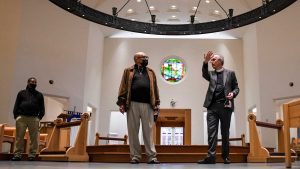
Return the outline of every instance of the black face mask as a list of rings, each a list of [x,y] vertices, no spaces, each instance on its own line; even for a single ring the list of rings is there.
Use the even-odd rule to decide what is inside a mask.
[[[34,90],[35,89],[37,85],[35,84],[29,84],[29,86],[28,84],[29,88]]]
[[[145,67],[148,65],[148,60],[143,60],[141,64],[144,68]]]

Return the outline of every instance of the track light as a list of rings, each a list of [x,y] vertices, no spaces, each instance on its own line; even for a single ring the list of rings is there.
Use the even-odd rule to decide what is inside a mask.
[[[195,15],[191,15],[190,18],[191,25],[192,24],[194,24],[195,19]]]
[[[154,25],[156,20],[156,15],[151,15],[151,20]]]
[[[117,9],[118,8],[114,7],[113,6],[112,11],[113,16],[117,16]]]
[[[232,18],[233,16],[233,9],[229,9],[229,18]]]

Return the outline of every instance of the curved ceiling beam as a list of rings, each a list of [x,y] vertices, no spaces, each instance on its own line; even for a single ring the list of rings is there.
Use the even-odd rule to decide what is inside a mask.
[[[193,24],[186,24],[176,25],[160,24],[141,22],[128,20],[107,14],[96,10],[85,5],[81,3],[77,0],[49,0],[53,3],[69,12],[87,20],[106,26],[122,30],[128,31],[148,34],[167,35],[184,35],[203,34],[216,32],[233,29],[247,25],[252,23],[257,22],[274,14],[284,9],[293,3],[298,0],[273,0],[262,6],[250,11],[230,18],[209,22]]]

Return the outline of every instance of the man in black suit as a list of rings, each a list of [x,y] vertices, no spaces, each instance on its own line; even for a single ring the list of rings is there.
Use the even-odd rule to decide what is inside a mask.
[[[216,150],[219,122],[219,120],[221,125],[222,145],[222,157],[224,161],[224,164],[230,164],[229,153],[229,132],[231,117],[231,115],[234,109],[234,98],[238,95],[239,91],[238,83],[234,71],[223,68],[224,61],[224,57],[220,55],[214,54],[211,50],[206,54],[204,54],[204,60],[202,68],[202,74],[203,78],[209,81],[209,85],[206,96],[205,100],[204,105],[207,109],[208,150],[208,154],[206,158],[197,162],[199,164],[216,164]],[[210,61],[214,70],[209,72],[208,68],[208,62]]]

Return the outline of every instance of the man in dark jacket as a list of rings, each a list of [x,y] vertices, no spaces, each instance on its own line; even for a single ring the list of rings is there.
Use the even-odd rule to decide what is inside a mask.
[[[38,146],[39,122],[43,117],[45,113],[44,101],[43,94],[36,90],[37,82],[36,78],[32,77],[27,80],[27,86],[25,90],[22,90],[18,93],[14,107],[13,114],[16,121],[16,148],[14,154],[13,161],[21,161],[21,154],[24,150],[24,137],[27,127],[29,131],[30,141],[30,150],[28,156],[28,160],[32,161],[35,160],[37,150]]]
[[[206,158],[197,162],[200,164],[215,164],[216,156],[216,150],[219,121],[221,122],[222,148],[222,157],[224,161],[224,164],[230,164],[229,153],[229,131],[230,127],[231,115],[234,109],[234,98],[238,95],[239,91],[238,83],[234,71],[223,68],[224,61],[224,57],[218,54],[214,54],[210,51],[204,55],[204,60],[202,68],[202,74],[203,78],[207,80],[209,84],[205,100],[204,105],[207,109],[208,150],[208,154]],[[208,62],[210,61],[212,65],[213,71],[208,71]]]

